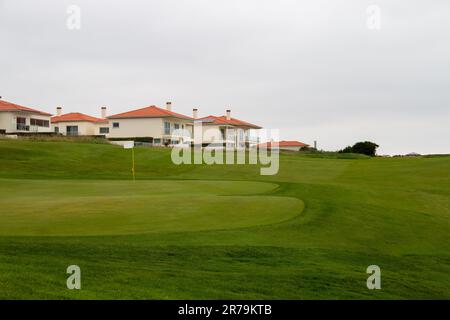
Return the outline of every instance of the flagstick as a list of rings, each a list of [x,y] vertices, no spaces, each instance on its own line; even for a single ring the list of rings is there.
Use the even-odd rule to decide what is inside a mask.
[[[133,181],[135,181],[135,161],[134,148],[135,146],[134,141],[125,141],[123,145],[123,148],[126,149],[132,149],[132,165],[131,169],[133,178]]]
[[[130,149],[132,149],[132,168],[133,180],[135,183],[135,162],[134,151],[134,147]]]

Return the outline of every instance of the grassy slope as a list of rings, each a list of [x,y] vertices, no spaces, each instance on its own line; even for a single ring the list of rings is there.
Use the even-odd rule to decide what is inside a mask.
[[[229,230],[182,231],[115,236],[75,237],[0,237],[0,298],[307,298],[450,298],[450,242],[448,237],[450,226],[450,158],[319,159],[291,154],[282,155],[279,174],[275,176],[260,176],[258,166],[176,166],[171,164],[168,150],[136,149],[138,179],[235,180],[261,181],[277,183],[280,187],[270,195],[294,197],[304,201],[307,207],[300,216],[282,223]],[[129,179],[129,151],[107,145],[46,142],[0,141],[0,179],[83,180]],[[82,268],[83,290],[76,292],[65,289],[65,268],[70,264],[77,264]],[[365,268],[372,263],[382,268],[382,291],[368,291],[365,286]],[[29,183],[25,180],[16,183]]]

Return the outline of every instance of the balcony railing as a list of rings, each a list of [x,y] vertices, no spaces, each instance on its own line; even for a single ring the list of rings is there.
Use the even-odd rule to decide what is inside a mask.
[[[16,127],[18,131],[29,131],[29,126],[25,124],[19,123],[18,122]]]

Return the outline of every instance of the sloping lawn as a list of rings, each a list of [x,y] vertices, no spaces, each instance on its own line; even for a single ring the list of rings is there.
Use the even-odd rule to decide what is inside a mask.
[[[131,182],[129,151],[112,145],[66,142],[0,141],[0,298],[77,299],[129,299],[239,298],[248,299],[450,299],[450,157],[388,158],[364,158],[346,159],[304,156],[294,153],[280,155],[280,172],[274,176],[259,176],[259,166],[249,165],[173,165],[170,159],[170,150],[136,148],[137,182]],[[73,264],[80,265],[82,272],[82,290],[74,291],[66,289],[66,267]],[[366,267],[374,263],[382,269],[382,290],[366,289]]]

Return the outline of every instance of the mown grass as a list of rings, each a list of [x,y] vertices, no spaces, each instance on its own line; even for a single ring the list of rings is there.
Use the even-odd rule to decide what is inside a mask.
[[[301,200],[291,197],[279,197],[259,194],[273,190],[276,185],[262,182],[227,181],[198,181],[194,180],[180,181],[159,180],[130,182],[118,181],[92,181],[88,182],[76,180],[69,181],[31,180],[0,180],[0,200],[4,212],[0,217],[0,235],[18,236],[23,235],[36,236],[52,236],[115,235],[139,233],[187,231],[222,230],[277,223],[290,219],[300,214],[304,206]]]
[[[256,203],[264,195],[278,199],[297,199],[305,203],[304,211],[290,218],[258,224],[206,229],[189,229],[189,223],[176,230],[156,229],[125,234],[107,235],[25,236],[4,234],[0,236],[0,298],[76,299],[83,298],[103,299],[111,298],[166,299],[194,298],[293,299],[449,299],[450,291],[450,157],[342,159],[314,158],[293,153],[280,155],[280,172],[274,176],[260,176],[258,166],[244,165],[186,165],[176,166],[170,162],[170,150],[136,148],[137,177],[142,186],[135,190],[130,181],[130,151],[111,145],[65,142],[0,141],[1,207],[22,204],[33,205],[35,197],[55,198],[55,204],[60,197],[71,198],[74,189],[78,190],[74,196],[88,198],[101,196],[102,201],[118,194],[131,201],[135,192],[142,195],[148,184],[160,186],[151,188],[176,204],[178,195],[193,192],[195,196],[183,198],[183,206],[206,215],[217,212],[217,205],[197,206],[203,197],[222,195],[223,199],[234,194],[213,181],[229,181],[264,182],[277,187],[265,189],[265,184],[252,185],[257,189]],[[66,269],[69,264],[78,264],[82,270],[82,291],[72,291],[65,288]],[[366,289],[366,267],[372,264],[378,264],[382,271],[382,289],[373,291]],[[240,209],[241,198],[250,199],[255,195],[241,195],[247,188],[237,188],[233,206]],[[226,226],[234,218],[222,203],[219,216]],[[188,181],[203,184],[200,190],[186,190],[176,184]],[[1,210],[1,220],[21,210]],[[140,210],[152,212],[154,204],[144,202]],[[271,208],[268,212],[279,212]]]

